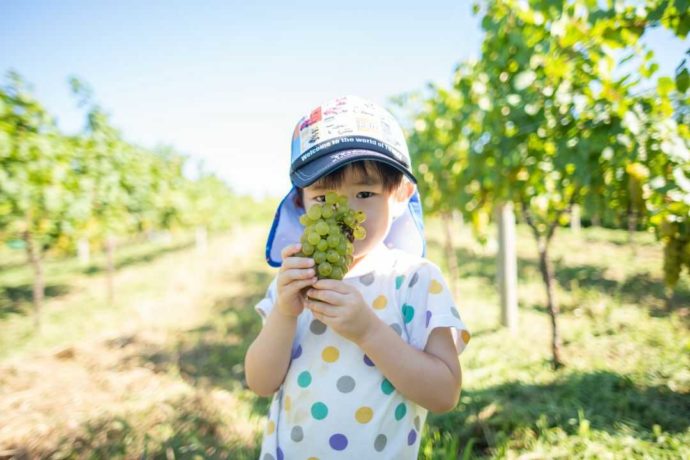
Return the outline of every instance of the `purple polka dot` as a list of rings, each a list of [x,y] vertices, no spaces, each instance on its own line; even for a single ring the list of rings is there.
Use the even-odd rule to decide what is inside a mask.
[[[431,311],[427,311],[426,314],[426,327],[428,327],[432,314],[432,312]]]
[[[369,366],[373,367],[374,365],[374,364],[366,354],[364,356],[364,363]]]
[[[296,359],[301,356],[302,352],[302,348],[299,344],[297,348],[293,350],[292,354],[291,359]]]
[[[416,431],[413,429],[409,432],[408,437],[408,445],[412,445],[415,443],[417,435]]]
[[[343,450],[348,446],[348,442],[347,438],[342,434],[337,433],[331,436],[329,440],[330,446],[335,450],[339,451]]]
[[[284,460],[284,455],[281,449],[278,446],[277,451],[277,460]]]

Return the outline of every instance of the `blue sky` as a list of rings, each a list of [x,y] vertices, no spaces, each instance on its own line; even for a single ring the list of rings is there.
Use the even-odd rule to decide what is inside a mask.
[[[282,195],[288,188],[289,149],[292,130],[299,117],[321,102],[343,94],[357,94],[384,105],[390,96],[424,87],[429,81],[447,85],[456,62],[478,56],[481,37],[478,18],[472,16],[470,1],[362,1],[334,2],[138,1],[98,2],[9,0],[0,5],[0,71],[17,70],[34,86],[36,95],[57,118],[61,129],[75,133],[85,121],[69,92],[66,78],[75,75],[92,85],[97,99],[129,140],[149,146],[162,142],[205,162],[207,168],[225,178],[236,191],[256,195]],[[664,31],[656,31],[646,39],[655,52],[663,74],[670,75],[688,46]]]

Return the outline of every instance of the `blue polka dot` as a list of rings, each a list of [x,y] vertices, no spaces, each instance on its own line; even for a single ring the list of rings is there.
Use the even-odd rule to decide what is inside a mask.
[[[364,362],[367,366],[373,367],[374,365],[374,364],[366,354],[365,354],[363,358]]]
[[[427,311],[426,314],[426,327],[430,326],[429,325],[430,320],[432,316],[432,312],[431,311]]]
[[[284,460],[284,455],[281,449],[278,446],[277,451],[277,460]]]
[[[344,450],[348,444],[348,440],[343,434],[337,433],[330,437],[329,442],[330,446],[335,450],[340,451]]]
[[[292,354],[291,359],[296,359],[300,357],[302,353],[302,349],[301,345],[298,345],[296,349],[293,350]]]
[[[409,433],[407,443],[408,441],[408,445],[412,445],[415,443],[417,436],[417,434],[415,430],[413,428]]]

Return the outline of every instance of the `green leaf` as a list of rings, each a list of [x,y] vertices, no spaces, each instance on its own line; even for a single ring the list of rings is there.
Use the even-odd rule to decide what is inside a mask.
[[[687,68],[683,68],[678,74],[677,72],[675,79],[676,87],[680,93],[685,93],[690,85],[690,75]]]
[[[674,90],[675,84],[673,80],[669,77],[659,77],[657,85],[659,94],[662,96],[666,96]]]

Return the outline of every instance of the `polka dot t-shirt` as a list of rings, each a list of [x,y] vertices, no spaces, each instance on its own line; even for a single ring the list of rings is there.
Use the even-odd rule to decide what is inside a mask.
[[[313,316],[306,308],[299,317],[289,366],[284,382],[273,397],[264,431],[260,460],[305,459],[416,459],[427,410],[401,395],[357,345],[339,335]],[[406,342],[423,351],[431,331],[438,327],[450,327],[459,354],[463,351],[470,338],[439,268],[429,260],[381,245],[366,257],[346,275],[344,282],[357,287],[374,312]],[[276,295],[276,284],[274,278],[265,297],[254,307],[264,320],[273,308]]]

